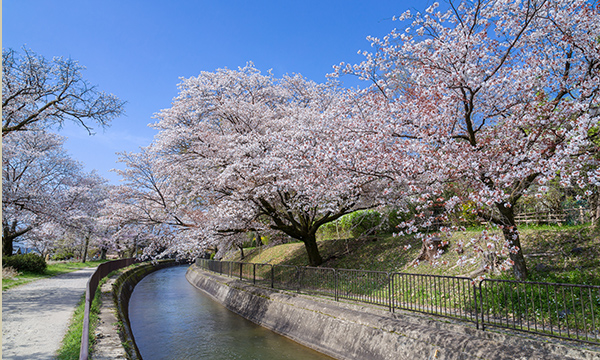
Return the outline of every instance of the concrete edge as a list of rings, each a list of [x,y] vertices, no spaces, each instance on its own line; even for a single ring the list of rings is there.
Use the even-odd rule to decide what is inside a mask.
[[[119,275],[117,274],[112,276],[97,290],[101,292],[100,298],[101,302],[100,306],[99,321],[95,331],[96,342],[90,355],[91,360],[103,360],[126,359],[127,355],[121,341],[117,316],[117,309],[113,297],[113,285]]]
[[[408,314],[395,314],[366,307],[324,300],[271,289],[255,287],[243,282],[204,271],[192,265],[185,275],[189,282],[235,313],[306,346],[338,359],[568,359],[600,359],[600,352],[593,351],[499,333],[478,330],[467,326],[442,322]]]
[[[113,298],[117,311],[117,318],[120,323],[119,333],[121,337],[121,343],[125,350],[128,359],[136,360],[142,358],[135,342],[135,339],[131,329],[129,318],[129,301],[135,287],[144,277],[153,272],[168,267],[182,265],[174,260],[166,260],[152,263],[145,263],[121,274],[116,280],[113,285]]]

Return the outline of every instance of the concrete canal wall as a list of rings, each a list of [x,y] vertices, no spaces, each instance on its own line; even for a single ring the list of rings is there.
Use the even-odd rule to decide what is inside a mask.
[[[388,359],[576,359],[600,359],[600,353],[556,343],[550,343],[513,335],[478,330],[474,328],[406,314],[394,314],[364,306],[342,303],[286,292],[256,287],[243,282],[211,273],[192,266],[187,272],[186,276],[189,282],[235,313],[304,345],[338,359],[359,359],[363,360]]]
[[[180,265],[181,264],[173,260],[163,260],[153,263],[147,263],[139,265],[125,272],[117,278],[113,285],[113,297],[117,310],[117,317],[121,322],[119,332],[120,330],[121,341],[129,359],[135,360],[142,358],[136,345],[129,321],[129,301],[135,287],[139,281],[152,272],[168,267]]]

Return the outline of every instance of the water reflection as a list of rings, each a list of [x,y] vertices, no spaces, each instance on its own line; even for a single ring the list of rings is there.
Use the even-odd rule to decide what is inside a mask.
[[[322,360],[331,358],[289,340],[255,324],[231,312],[188,283],[185,278],[186,266],[180,266],[157,271],[145,277],[135,288],[130,301],[129,313],[132,330],[143,359],[147,360],[158,359],[205,359],[216,360],[249,359]]]

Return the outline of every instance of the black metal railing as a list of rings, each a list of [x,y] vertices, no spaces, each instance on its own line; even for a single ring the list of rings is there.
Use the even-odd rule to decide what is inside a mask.
[[[500,327],[533,333],[537,333],[560,338],[592,343],[600,343],[600,324],[598,319],[600,304],[600,286],[567,284],[485,279],[480,283],[479,290],[481,321],[483,327]]]
[[[272,266],[272,287],[280,289],[293,290],[300,290],[299,285],[298,276],[299,278],[299,269],[297,266],[283,265]]]
[[[391,307],[390,294],[390,274],[386,272],[368,271],[362,270],[336,269],[337,281],[337,287],[338,299],[343,299],[372,304]]]
[[[307,267],[298,268],[299,273],[298,277],[299,281],[299,289],[304,292],[322,296],[333,297],[337,300],[338,299],[336,270],[329,268]]]
[[[242,280],[277,289],[289,290],[334,298],[337,302],[341,299],[383,306],[393,312],[397,309],[451,318],[474,323],[478,329],[498,327],[539,334],[600,345],[600,286],[485,279],[479,283],[465,277],[400,273],[392,273],[372,271],[231,262],[197,259],[196,263],[198,267]]]
[[[476,289],[471,278],[463,277],[402,273],[394,273],[392,277],[392,311],[399,309],[470,321],[475,323],[479,327],[477,312]]]

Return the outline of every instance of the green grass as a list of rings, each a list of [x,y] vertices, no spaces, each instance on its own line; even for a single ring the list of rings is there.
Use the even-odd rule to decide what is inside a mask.
[[[59,263],[49,264],[44,274],[39,274],[25,271],[13,279],[2,279],[2,291],[37,280],[48,278],[62,274],[72,272],[84,268],[91,267],[95,267],[108,260],[97,260],[99,261],[77,262]]]
[[[71,319],[69,327],[65,336],[62,341],[61,346],[57,353],[57,360],[64,360],[79,359],[81,340],[83,329],[83,320],[85,308],[85,292],[80,300],[74,313]],[[95,341],[95,329],[98,325],[101,302],[101,293],[100,288],[106,281],[108,277],[104,277],[100,282],[92,303],[90,310],[89,348],[90,355]]]
[[[80,300],[74,313],[70,321],[69,327],[61,343],[61,348],[58,350],[56,360],[62,360],[79,359],[80,350],[83,325],[83,319],[85,307],[85,293]],[[89,346],[88,353],[91,356],[93,348],[96,342],[95,331],[98,325],[101,305],[101,286],[106,283],[108,279],[116,275],[121,274],[139,265],[140,264],[132,264],[130,266],[116,270],[110,273],[100,281],[93,300],[90,310]]]

